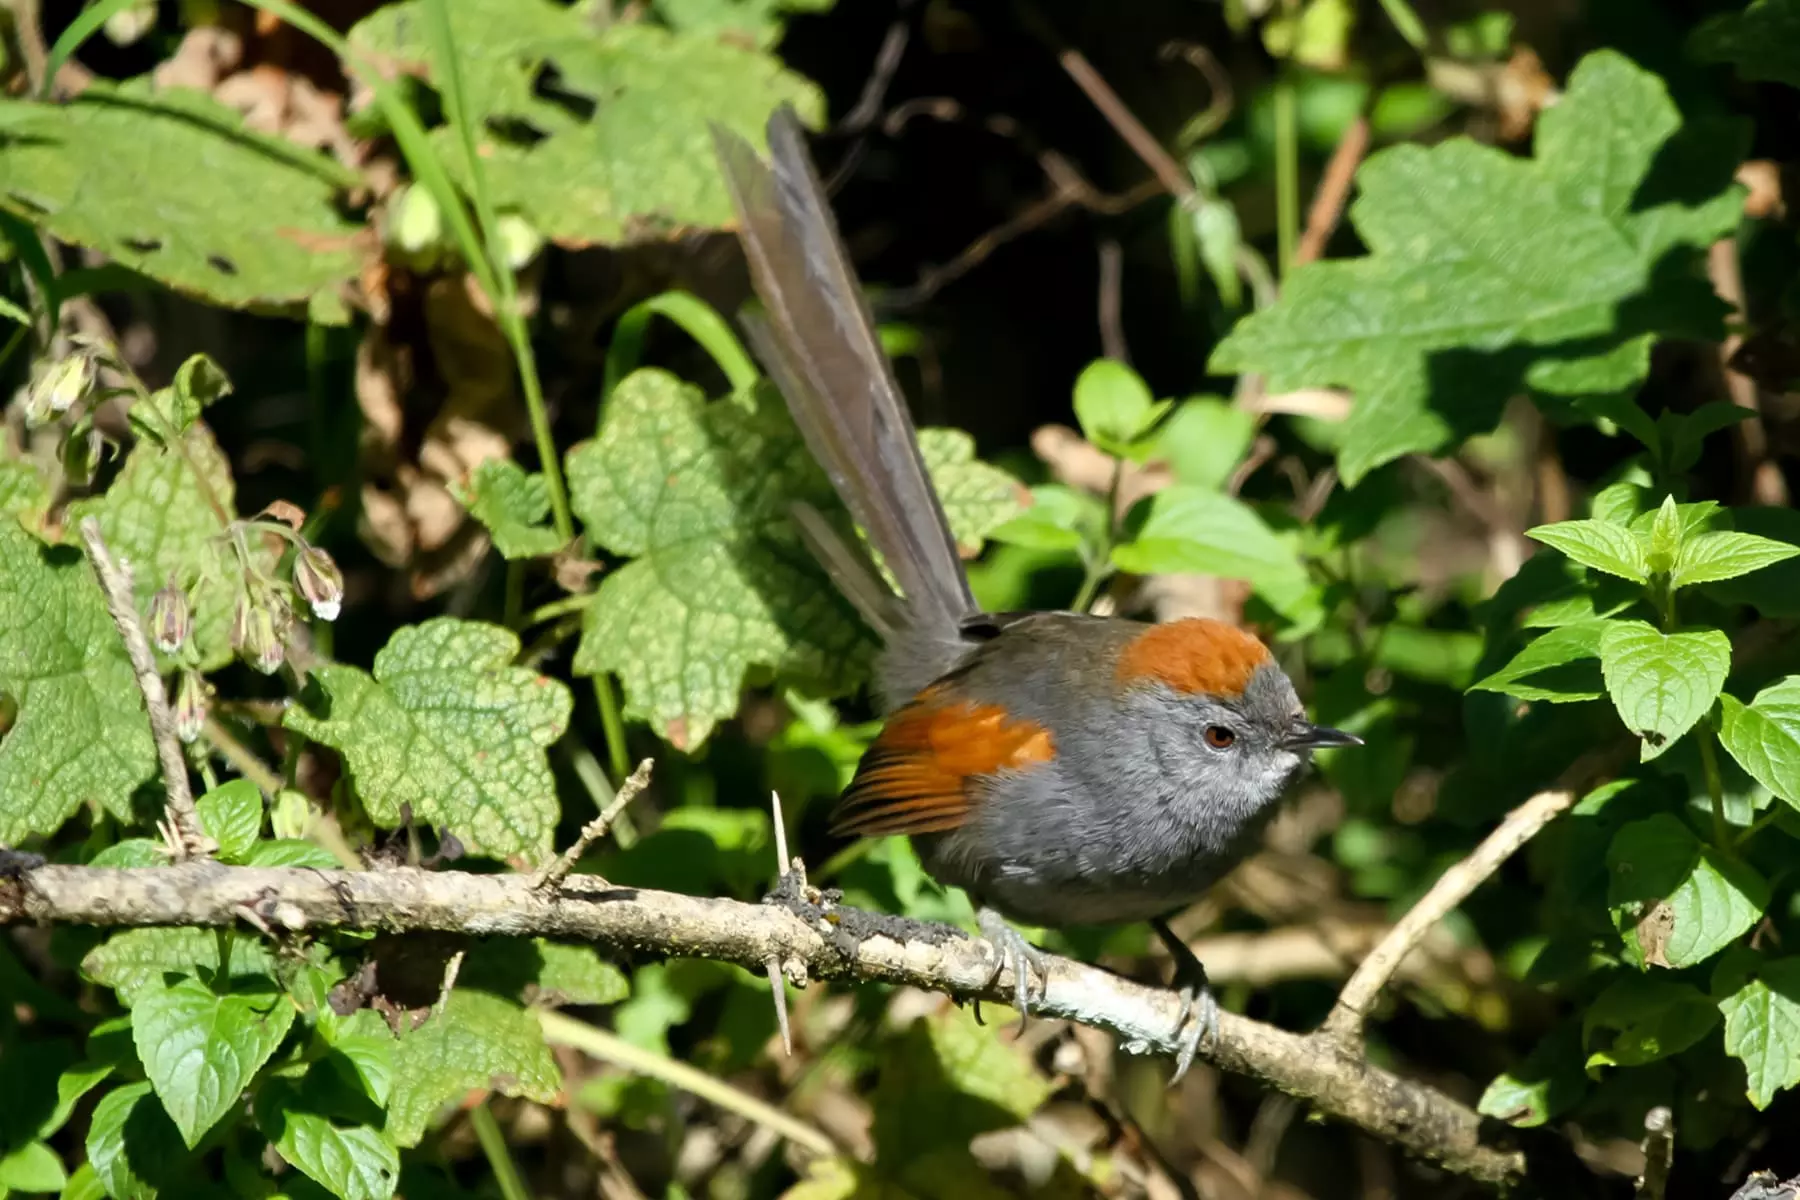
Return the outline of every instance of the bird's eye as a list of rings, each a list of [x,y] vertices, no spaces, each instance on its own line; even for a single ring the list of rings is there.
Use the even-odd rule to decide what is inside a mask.
[[[1212,748],[1221,750],[1226,749],[1234,744],[1237,735],[1233,730],[1224,726],[1214,725],[1206,728],[1203,735],[1206,743]]]

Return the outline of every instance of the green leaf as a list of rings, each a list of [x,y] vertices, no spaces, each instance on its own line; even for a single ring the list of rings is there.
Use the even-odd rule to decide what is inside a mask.
[[[82,971],[95,982],[117,989],[124,1004],[130,1007],[147,988],[160,987],[165,974],[191,975],[197,973],[210,976],[220,971],[219,936],[214,930],[195,928],[140,928],[119,932],[88,953],[82,962]],[[225,938],[233,980],[265,978],[275,974],[275,959],[259,938],[233,932]]]
[[[146,1073],[166,1111],[190,1148],[237,1104],[256,1073],[276,1050],[293,1022],[294,1008],[281,993],[221,995],[191,976],[171,984],[153,983],[139,992],[132,1010],[133,1038]]]
[[[678,33],[647,22],[593,23],[569,8],[539,0],[460,0],[448,8],[467,104],[465,118],[477,131],[493,201],[499,210],[519,213],[546,236],[566,246],[625,244],[667,237],[680,230],[726,228],[732,212],[707,129],[715,121],[761,145],[768,116],[785,100],[810,124],[819,124],[825,110],[819,90],[769,55],[702,34]],[[350,42],[398,68],[419,72],[442,89],[441,64],[434,62],[420,0],[381,7],[351,30]],[[439,129],[432,140],[453,175],[467,176],[456,131]],[[558,99],[543,95],[539,82],[547,75],[555,77]],[[533,136],[514,138],[509,130],[528,126]]]
[[[1604,364],[1608,387],[1645,360],[1635,349],[1628,361],[1610,358],[1622,345],[1662,331],[1685,333],[1719,321],[1722,310],[1703,288],[1655,284],[1655,305],[1626,305],[1651,288],[1652,270],[1677,245],[1691,254],[1736,224],[1730,163],[1708,161],[1677,180],[1650,198],[1641,194],[1662,149],[1681,141],[1680,116],[1661,80],[1611,50],[1586,56],[1572,73],[1559,103],[1540,120],[1535,159],[1528,161],[1458,138],[1428,148],[1407,144],[1379,151],[1361,167],[1351,220],[1371,252],[1364,258],[1308,263],[1285,280],[1278,303],[1241,321],[1212,356],[1215,371],[1263,371],[1273,392],[1337,384],[1356,395],[1338,453],[1339,469],[1348,485],[1405,452],[1432,452],[1495,425],[1506,398],[1523,389],[1526,374],[1543,356],[1525,348],[1563,346],[1564,356]],[[1585,368],[1559,385],[1587,387],[1602,381]]]
[[[1756,781],[1790,804],[1800,809],[1800,676],[1790,676],[1761,691],[1748,707],[1729,695],[1721,696],[1720,740],[1727,750]]]
[[[0,595],[31,598],[29,603],[0,604],[0,692],[15,699],[19,712],[0,742],[0,845],[16,845],[33,834],[52,834],[82,805],[97,802],[123,821],[133,820],[132,793],[156,775],[155,752],[139,692],[119,636],[107,612],[91,567],[73,547],[46,547],[11,520],[0,520]]]
[[[284,1159],[341,1200],[386,1200],[393,1195],[399,1178],[399,1154],[393,1143],[379,1130],[360,1124],[341,1124],[307,1106],[300,1088],[285,1081],[274,1081],[260,1088],[254,1108],[257,1124]]]
[[[353,239],[362,227],[340,216],[338,198],[358,177],[333,161],[287,140],[248,131],[240,114],[197,91],[153,91],[146,79],[116,86],[97,80],[71,101],[54,105],[15,100],[0,104],[0,177],[7,179],[0,206],[72,243],[100,251],[136,271],[211,302],[239,307],[305,302],[354,279],[362,263]]]
[[[229,631],[238,593],[225,580],[236,574],[235,559],[224,559],[218,540],[230,520],[236,519],[235,486],[229,464],[210,431],[198,423],[186,431],[178,444],[165,446],[149,438],[139,441],[128,455],[123,469],[103,495],[71,505],[70,527],[87,515],[96,515],[110,551],[134,565],[134,594],[141,613],[148,610],[152,596],[173,576],[192,593],[194,627],[193,640],[203,670],[215,670],[233,660]],[[274,555],[251,539],[253,558],[264,572],[274,568]]]
[[[1800,1083],[1800,957],[1788,957],[1763,963],[1742,986],[1718,1002],[1725,1019],[1724,1045],[1727,1052],[1745,1063],[1748,1097],[1758,1110],[1766,1109],[1777,1093]]]
[[[1533,640],[1505,666],[1472,685],[1470,689],[1504,693],[1528,701],[1571,702],[1597,699],[1602,693],[1599,679],[1590,679],[1584,674],[1563,673],[1554,680],[1533,684],[1524,681],[1542,672],[1600,656],[1600,641],[1608,622],[1601,620],[1590,620],[1555,628]]]
[[[1681,514],[1673,495],[1668,495],[1659,508],[1652,522],[1646,559],[1650,571],[1655,574],[1666,574],[1670,572],[1682,547],[1683,537],[1683,526]]]
[[[97,1103],[85,1144],[89,1164],[112,1200],[149,1200],[171,1181],[188,1156],[179,1133],[146,1083],[135,1083],[112,1090]]]
[[[1736,578],[1800,555],[1800,547],[1748,533],[1722,531],[1701,534],[1684,543],[1671,575],[1671,585],[1677,587]]]
[[[552,1060],[536,1015],[512,1002],[487,993],[455,989],[443,1011],[434,1012],[424,1025],[401,1036],[394,1055],[395,1077],[388,1107],[387,1135],[402,1148],[416,1145],[442,1106],[476,1088],[545,1103],[551,1102],[562,1087],[561,1076]]]
[[[661,21],[682,32],[699,33],[725,40],[748,41],[762,48],[771,47],[779,40],[785,24],[782,18],[791,13],[823,12],[830,9],[835,0],[656,0],[655,11]]]
[[[52,1193],[61,1191],[67,1184],[68,1176],[59,1157],[53,1149],[42,1141],[33,1141],[0,1156],[0,1188],[23,1193]]]
[[[1571,1020],[1556,1028],[1538,1044],[1519,1066],[1496,1077],[1486,1088],[1478,1104],[1478,1112],[1521,1128],[1540,1127],[1581,1099],[1586,1080],[1581,1069],[1582,1036],[1580,1026]]]
[[[261,867],[309,867],[326,870],[340,869],[345,865],[331,853],[315,843],[293,838],[277,838],[257,842],[243,858],[243,865]]]
[[[540,995],[556,997],[561,1003],[579,1005],[605,1005],[618,1003],[630,995],[629,983],[619,968],[604,960],[592,946],[565,944],[538,939],[533,942],[543,960],[536,984]]]
[[[1114,359],[1102,358],[1090,363],[1079,375],[1075,384],[1073,406],[1083,433],[1093,444],[1109,454],[1120,457],[1136,457],[1134,447],[1170,407],[1172,402],[1157,402],[1140,376],[1129,366]]]
[[[1647,582],[1649,571],[1647,549],[1642,539],[1626,526],[1605,521],[1589,519],[1567,521],[1528,530],[1527,536],[1553,547],[1580,564],[1638,583]]]
[[[189,357],[178,369],[171,385],[153,392],[146,400],[133,405],[128,415],[134,428],[140,435],[154,439],[160,446],[172,443],[199,421],[205,408],[232,391],[230,381],[219,366],[204,354],[196,354]]]
[[[506,559],[524,559],[552,555],[562,548],[562,539],[545,522],[550,514],[549,488],[541,473],[528,474],[512,460],[490,460],[480,464],[466,488],[459,489],[458,500],[486,527],[496,548]]]
[[[1203,573],[1247,581],[1257,588],[1281,586],[1303,578],[1305,573],[1293,546],[1270,530],[1252,508],[1235,498],[1201,487],[1177,484],[1163,489],[1136,505],[1126,519],[1126,540],[1114,548],[1111,561],[1118,569],[1141,575],[1176,573]]]
[[[1754,0],[1740,13],[1715,15],[1700,24],[1691,35],[1689,45],[1692,52],[1703,61],[1731,63],[1744,79],[1780,82],[1800,89],[1800,5],[1793,0]]]
[[[560,737],[568,722],[571,700],[565,685],[512,663],[521,650],[517,637],[499,626],[444,617],[398,629],[375,658],[372,675],[350,666],[326,665],[314,673],[329,701],[317,715],[296,705],[286,712],[286,726],[340,751],[371,818],[385,827],[397,827],[407,806],[416,818],[453,830],[473,852],[536,859],[546,853],[558,813],[554,783],[544,749]]]
[[[226,862],[242,862],[255,845],[260,834],[264,815],[262,794],[256,785],[247,779],[234,779],[219,785],[199,798],[196,804],[204,828],[219,844],[219,856]]]
[[[616,671],[624,682],[628,712],[647,718],[664,738],[683,750],[701,745],[717,722],[735,712],[748,671],[760,666],[812,691],[845,692],[865,675],[873,643],[801,542],[788,515],[801,500],[846,522],[829,482],[811,458],[778,395],[767,385],[715,402],[667,372],[646,368],[626,376],[608,401],[599,436],[569,452],[568,472],[573,508],[600,546],[633,560],[606,576],[586,612],[583,637],[573,665],[581,675]],[[923,430],[919,441],[957,540],[970,545],[1019,511],[1012,482],[1000,471],[976,461],[967,435],[947,430]]]
[[[1031,488],[1031,502],[1023,512],[993,529],[989,535],[991,540],[1032,549],[1053,550],[1072,550],[1097,541],[1106,520],[1105,501],[1086,492],[1059,484],[1046,484]]]
[[[394,1076],[394,1060],[398,1041],[375,1010],[364,1008],[342,1018],[329,1011],[321,1015],[318,1027],[321,1037],[340,1056],[343,1067],[353,1079],[347,1080],[362,1090],[375,1104],[385,1107],[391,1094]]]
[[[1629,946],[1645,966],[1688,967],[1704,961],[1749,930],[1761,918],[1769,900],[1769,885],[1754,869],[1700,842],[1680,819],[1665,813],[1625,825],[1614,837],[1606,853],[1609,871],[1608,902]]]
[[[1156,433],[1156,456],[1167,460],[1178,482],[1222,490],[1252,445],[1257,427],[1256,413],[1218,397],[1202,396],[1181,401]]]
[[[77,1105],[81,1099],[112,1075],[117,1066],[107,1063],[82,1062],[61,1073],[57,1081],[57,1100],[55,1110],[40,1124],[38,1132],[40,1137],[48,1138],[61,1129],[73,1115]]]
[[[1610,985],[1591,1002],[1583,1018],[1583,1041],[1592,1046],[1596,1030],[1614,1031],[1610,1043],[1588,1055],[1587,1066],[1591,1074],[1596,1067],[1640,1065],[1675,1055],[1697,1043],[1719,1022],[1719,1009],[1709,997],[1689,984],[1661,978],[1621,978]]]
[[[1645,762],[1660,755],[1706,713],[1720,693],[1730,666],[1730,641],[1722,631],[1708,630],[1665,635],[1643,621],[1610,621],[1605,627],[1600,646],[1602,669],[1608,691],[1628,729],[1643,739],[1642,757]]]

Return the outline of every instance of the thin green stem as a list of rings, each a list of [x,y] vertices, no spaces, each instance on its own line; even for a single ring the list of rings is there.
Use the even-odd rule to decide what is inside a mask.
[[[641,362],[643,342],[651,317],[660,315],[676,324],[707,352],[727,378],[730,387],[736,392],[752,386],[760,376],[757,366],[724,318],[699,298],[683,291],[669,291],[652,297],[632,307],[616,321],[604,368],[602,398],[609,397],[622,379]]]
[[[1724,853],[1734,856],[1736,843],[1727,820],[1724,805],[1723,782],[1715,747],[1716,736],[1710,720],[1705,720],[1697,729],[1701,758],[1711,803],[1715,847]]]
[[[618,697],[609,674],[602,672],[592,676],[594,694],[599,708],[612,778],[615,784],[622,783],[630,773],[626,732]]]
[[[1123,460],[1116,459],[1106,501],[1106,519],[1099,542],[1087,560],[1085,574],[1072,606],[1074,612],[1086,612],[1094,601],[1102,584],[1112,575],[1111,554],[1116,541],[1118,521],[1117,507],[1123,474]]]
[[[823,1157],[836,1154],[836,1147],[822,1131],[724,1081],[694,1067],[634,1045],[609,1032],[554,1011],[543,1010],[537,1013],[548,1042],[570,1047],[633,1072],[665,1082],[764,1127],[802,1149]]]
[[[546,603],[530,611],[516,624],[511,627],[516,629],[529,628],[567,615],[585,610],[595,599],[595,593],[582,593]]]
[[[470,1122],[505,1200],[530,1200],[530,1195],[510,1154],[504,1135],[485,1100],[470,1109]]]
[[[1284,64],[1274,90],[1274,122],[1276,167],[1278,264],[1281,277],[1284,281],[1291,270],[1300,229],[1298,120],[1296,90],[1291,72]]]
[[[1734,845],[1740,848],[1746,844],[1756,835],[1766,828],[1778,822],[1786,803],[1778,799],[1772,803],[1767,811],[1735,837]]]

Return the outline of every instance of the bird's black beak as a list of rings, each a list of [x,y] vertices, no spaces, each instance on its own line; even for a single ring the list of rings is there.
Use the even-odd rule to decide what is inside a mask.
[[[1283,741],[1284,748],[1292,750],[1309,750],[1363,745],[1362,739],[1354,735],[1332,728],[1302,722],[1297,724]]]

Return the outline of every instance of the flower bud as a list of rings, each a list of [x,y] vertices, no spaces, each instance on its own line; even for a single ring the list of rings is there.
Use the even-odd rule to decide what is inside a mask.
[[[288,612],[280,597],[265,585],[253,582],[239,598],[234,615],[232,630],[232,645],[237,654],[256,669],[266,674],[272,674],[281,665],[285,653],[282,639],[288,623]]]
[[[329,555],[323,550],[309,544],[303,546],[296,557],[293,572],[294,585],[318,617],[327,621],[334,621],[341,611],[343,584],[341,573]]]
[[[43,368],[29,391],[25,408],[27,420],[32,425],[44,424],[68,411],[88,392],[94,380],[94,364],[91,354],[78,351]]]
[[[149,632],[156,647],[166,654],[175,654],[186,643],[192,632],[191,612],[185,590],[179,587],[172,575],[168,583],[153,596],[148,615]]]
[[[190,669],[183,671],[176,695],[173,713],[175,732],[184,743],[192,743],[200,736],[208,711],[205,682],[198,672]]]

